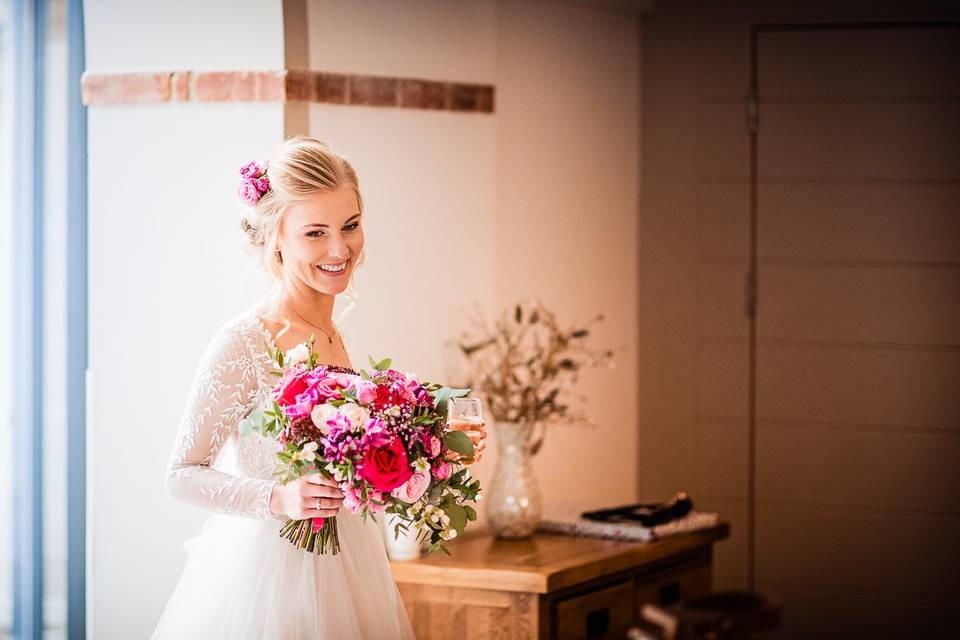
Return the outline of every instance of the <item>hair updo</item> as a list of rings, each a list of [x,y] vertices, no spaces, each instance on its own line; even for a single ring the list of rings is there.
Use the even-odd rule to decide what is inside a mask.
[[[282,257],[279,251],[278,240],[284,212],[290,204],[307,199],[315,194],[335,191],[344,186],[349,186],[355,193],[359,210],[363,213],[363,203],[355,170],[346,158],[332,150],[327,144],[306,135],[296,135],[286,140],[278,146],[268,160],[266,175],[269,181],[269,189],[254,203],[246,206],[240,221],[241,226],[252,246],[258,254],[262,266],[278,280],[282,279]],[[363,263],[364,254],[362,250],[357,257],[354,270]]]

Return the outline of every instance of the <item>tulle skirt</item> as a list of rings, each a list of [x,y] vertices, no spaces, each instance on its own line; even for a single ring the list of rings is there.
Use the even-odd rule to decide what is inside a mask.
[[[337,516],[340,550],[337,555],[314,555],[299,549],[278,534],[282,521],[275,519],[262,520],[215,514],[205,523],[199,534],[185,542],[188,562],[152,636],[153,640],[183,640],[192,638],[244,640],[249,639],[303,640],[330,639],[413,639],[413,632],[392,576],[380,530],[373,521],[364,522],[359,516],[342,509]]]

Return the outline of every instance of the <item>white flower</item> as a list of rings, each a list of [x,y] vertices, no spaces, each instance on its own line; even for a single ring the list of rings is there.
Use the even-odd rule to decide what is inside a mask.
[[[479,492],[476,494],[475,501],[479,502],[483,499],[483,497],[482,493]]]
[[[318,449],[318,443],[311,441],[303,445],[303,446],[299,451],[295,452],[293,456],[295,460],[303,460],[308,462],[312,462],[316,460],[316,453]]]
[[[328,427],[326,423],[327,419],[328,419],[337,413],[337,408],[329,404],[317,404],[311,412],[311,418],[314,424],[315,424],[322,434],[326,435],[328,431]]]
[[[307,362],[309,359],[309,348],[307,343],[303,342],[288,350],[285,354],[284,359],[284,366],[286,367],[294,365],[301,362]]]
[[[422,473],[427,473],[430,469],[430,462],[424,457],[422,457],[417,459],[414,463],[414,467],[415,471]]]
[[[364,426],[370,418],[370,412],[365,408],[352,402],[348,402],[340,406],[339,413],[347,419],[353,429],[358,429]]]

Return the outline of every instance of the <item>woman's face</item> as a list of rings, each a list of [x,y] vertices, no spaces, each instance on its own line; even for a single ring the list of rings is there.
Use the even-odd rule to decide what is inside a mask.
[[[307,200],[291,204],[284,214],[278,242],[282,257],[285,278],[292,278],[322,293],[334,295],[345,290],[349,282],[357,257],[363,248],[364,240],[359,207],[352,187],[344,186],[333,192],[316,194]],[[339,271],[325,270],[324,267],[343,268]]]

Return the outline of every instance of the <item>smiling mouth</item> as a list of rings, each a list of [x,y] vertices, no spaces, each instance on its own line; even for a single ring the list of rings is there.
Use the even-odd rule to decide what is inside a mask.
[[[349,259],[341,263],[326,265],[318,265],[317,268],[326,274],[335,275],[341,274],[346,272],[350,262]]]

